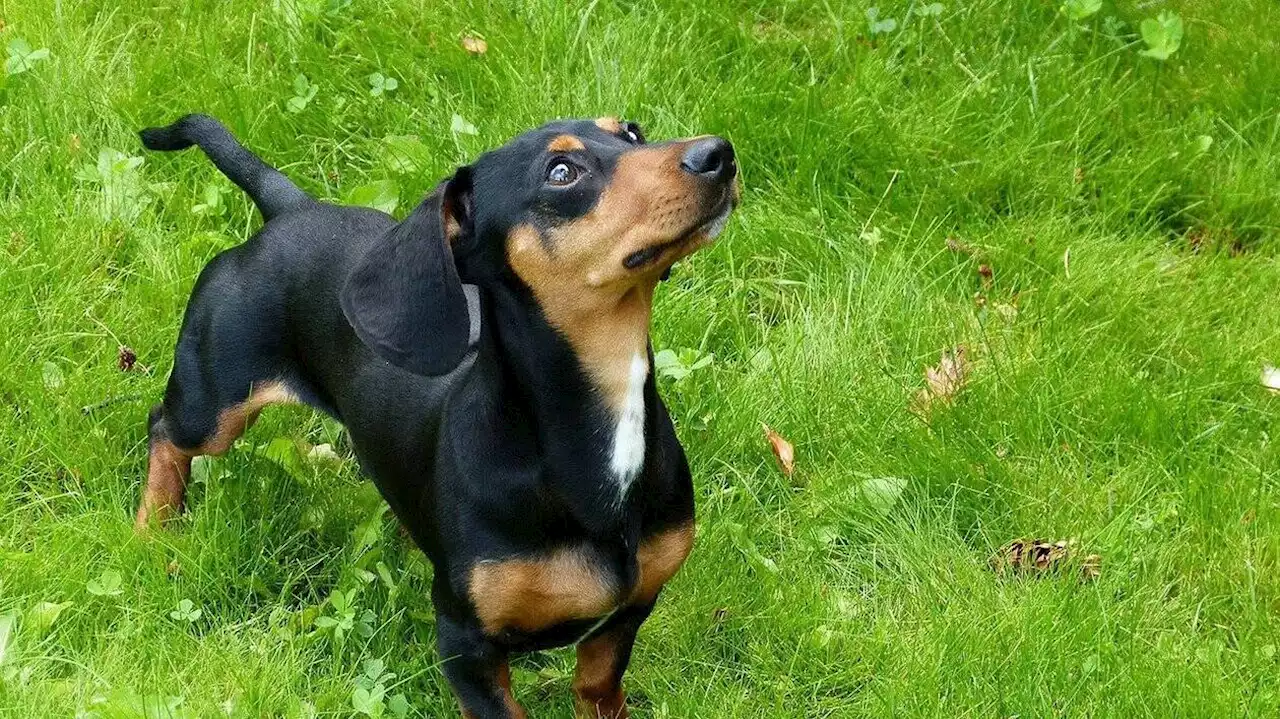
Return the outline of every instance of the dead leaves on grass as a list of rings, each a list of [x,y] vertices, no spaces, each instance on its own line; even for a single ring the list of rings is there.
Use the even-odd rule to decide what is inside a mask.
[[[1093,581],[1100,577],[1101,569],[1101,556],[1096,554],[1092,554],[1085,557],[1081,564],[1081,577],[1082,581],[1089,582]]]
[[[137,354],[131,347],[122,344],[117,347],[116,366],[119,371],[125,373],[140,373],[148,375],[152,374],[152,369],[143,363],[138,362]],[[131,402],[143,399],[144,395],[140,393],[128,393],[120,395],[109,396],[98,402],[81,407],[81,413],[87,415],[120,403]],[[44,380],[47,388],[54,389],[61,387],[63,380],[61,371],[57,364],[52,362],[46,362],[44,369]]]
[[[928,415],[937,404],[950,405],[970,379],[971,367],[968,357],[968,348],[963,344],[943,352],[937,365],[925,369],[926,386],[918,391],[911,401],[911,410],[918,415]]]
[[[994,283],[994,271],[990,265],[984,263],[979,266],[978,273],[980,277],[983,290],[988,292],[991,290]]]
[[[762,424],[765,437],[782,472],[788,479],[792,478],[794,471],[795,457],[793,445],[781,435],[766,424]]]
[[[486,40],[474,34],[467,34],[462,37],[461,42],[462,47],[469,53],[473,55],[483,55],[487,53],[488,47]]]
[[[1044,539],[1018,538],[1003,546],[989,561],[990,568],[1001,577],[1031,576],[1035,577],[1053,574],[1064,574],[1069,571],[1077,571],[1081,581],[1089,582],[1099,578],[1101,570],[1101,555],[1091,554],[1077,560],[1077,543],[1075,539],[1053,541]]]

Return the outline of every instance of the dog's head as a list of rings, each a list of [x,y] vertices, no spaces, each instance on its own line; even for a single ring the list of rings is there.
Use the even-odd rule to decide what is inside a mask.
[[[369,246],[341,292],[344,312],[362,340],[389,361],[417,373],[435,375],[450,371],[466,352],[469,325],[462,283],[513,283],[527,290],[547,320],[574,343],[645,342],[635,335],[641,319],[647,332],[648,308],[654,285],[674,263],[715,239],[738,200],[737,167],[732,146],[722,138],[707,136],[648,144],[637,124],[611,118],[551,122],[485,154],[444,181],[405,220]],[[585,328],[593,319],[620,312],[632,318],[621,337]]]

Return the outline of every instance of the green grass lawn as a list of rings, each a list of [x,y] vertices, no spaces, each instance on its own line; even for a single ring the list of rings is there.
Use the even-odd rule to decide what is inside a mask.
[[[636,717],[1277,717],[1280,707],[1280,405],[1258,382],[1263,364],[1280,361],[1280,8],[1273,0],[1113,3],[1075,23],[1052,0],[886,1],[869,24],[868,1],[636,0],[417,3],[406,0],[198,0],[194,2],[0,0],[9,67],[0,94],[0,714],[13,717],[352,717],[358,710],[434,718],[455,712],[434,651],[428,570],[356,470],[337,425],[302,410],[271,410],[228,457],[201,466],[186,519],[146,542],[130,526],[145,465],[145,414],[163,390],[182,309],[199,267],[258,226],[252,206],[199,153],[143,154],[134,132],[194,110],[210,113],[317,196],[406,209],[452,167],[551,117],[615,114],[640,121],[652,138],[718,132],[735,142],[744,172],[743,204],[722,240],[680,266],[659,292],[653,344],[681,356],[660,381],[694,468],[701,531],[693,555],[642,632],[629,680]],[[515,666],[516,694],[535,717],[570,717],[571,651],[524,657]],[[988,560],[1015,538],[1076,539],[1074,559],[1040,577],[992,571]],[[928,367],[962,344],[970,369],[953,400],[911,411]],[[1165,63],[1142,55],[1141,21],[1175,9],[1186,27],[1180,48]],[[796,472],[788,479],[772,460],[762,422],[795,444]],[[1083,582],[1078,558],[1100,555],[1100,577]],[[486,54],[468,54],[460,41],[471,33],[488,41]],[[137,351],[132,371],[117,367],[121,344]],[[311,446],[329,443],[337,460],[307,458]]]

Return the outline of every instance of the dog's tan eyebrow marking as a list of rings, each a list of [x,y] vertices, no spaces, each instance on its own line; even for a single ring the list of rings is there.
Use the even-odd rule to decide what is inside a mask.
[[[567,152],[585,149],[585,146],[580,139],[572,135],[564,134],[556,137],[547,145],[547,152]]]
[[[599,117],[594,121],[596,126],[612,134],[618,134],[622,132],[622,127],[617,117],[611,116]]]

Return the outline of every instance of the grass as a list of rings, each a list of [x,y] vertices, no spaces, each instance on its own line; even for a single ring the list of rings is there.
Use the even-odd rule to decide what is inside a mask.
[[[161,394],[184,301],[202,263],[254,231],[253,209],[196,153],[95,164],[105,148],[142,158],[135,131],[197,109],[224,118],[244,140],[318,196],[410,204],[453,166],[549,117],[618,114],[641,121],[651,138],[717,132],[735,141],[745,174],[745,203],[720,243],[682,265],[660,291],[654,345],[714,361],[662,386],[693,464],[699,498],[700,542],[643,632],[629,679],[637,717],[997,717],[1276,716],[1280,711],[1280,462],[1276,399],[1257,386],[1261,365],[1279,360],[1280,8],[1268,0],[1112,4],[1074,25],[1050,1],[949,1],[935,18],[897,0],[878,7],[898,28],[870,36],[866,2],[736,0],[690,5],[670,0],[410,3],[404,0],[149,3],[0,0],[3,45],[19,37],[51,54],[0,85],[0,714],[13,717],[352,716],[371,686],[405,696],[410,716],[449,716],[454,710],[435,655],[425,563],[408,547],[346,456],[337,427],[304,411],[274,410],[193,488],[191,512],[175,530],[147,543],[132,535],[131,514],[145,466],[145,411]],[[1101,577],[1084,583],[1071,571],[1033,579],[996,575],[987,561],[1016,537],[1077,538],[1080,553],[1102,556]],[[515,689],[534,717],[569,717],[570,652],[521,659]],[[957,343],[969,348],[971,379],[953,402],[919,416],[908,409],[926,368]],[[1165,64],[1140,56],[1139,21],[1174,8],[1186,23],[1182,48]],[[760,430],[763,421],[795,443],[798,469],[790,481],[776,469]],[[335,444],[339,463],[302,461],[297,447]],[[490,50],[474,57],[459,45],[464,33],[482,34]],[[117,346],[136,349],[139,367],[118,370]],[[351,623],[339,640],[317,615]],[[948,236],[975,251],[948,250]]]

